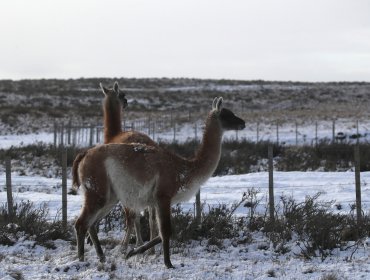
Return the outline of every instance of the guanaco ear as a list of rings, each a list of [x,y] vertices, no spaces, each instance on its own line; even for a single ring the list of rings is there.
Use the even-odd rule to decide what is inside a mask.
[[[221,97],[220,97],[217,99],[216,106],[215,108],[218,110],[216,111],[221,111],[222,107],[223,98]]]
[[[218,98],[216,97],[215,97],[212,104],[212,108],[213,110],[216,109],[217,102]]]
[[[108,89],[103,86],[102,83],[99,83],[101,89],[104,95],[107,95]]]
[[[114,84],[113,88],[116,93],[119,93],[119,86],[117,80]]]

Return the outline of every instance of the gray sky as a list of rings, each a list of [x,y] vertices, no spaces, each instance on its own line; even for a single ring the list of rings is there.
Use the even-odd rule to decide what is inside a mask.
[[[1,0],[0,5],[0,79],[46,78],[113,77],[177,77],[282,80],[305,81],[370,81],[370,0],[364,0],[224,0],[135,0],[129,1],[97,0]]]

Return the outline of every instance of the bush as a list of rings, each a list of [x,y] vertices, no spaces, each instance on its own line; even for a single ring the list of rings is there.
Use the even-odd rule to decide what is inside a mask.
[[[44,204],[38,208],[35,207],[32,202],[27,201],[23,201],[14,205],[14,216],[11,218],[7,210],[7,204],[0,206],[0,244],[7,245],[11,245],[18,241],[20,236],[24,236],[28,239],[36,241],[37,244],[50,246],[49,240],[68,239],[71,237],[71,230],[65,230],[62,224],[62,222],[56,219],[51,222],[48,219],[48,210]]]
[[[332,213],[331,208],[332,202],[325,202],[319,201],[320,193],[312,197],[307,196],[304,202],[298,203],[291,197],[282,196],[280,199],[281,215],[276,216],[274,221],[269,220],[265,220],[264,231],[270,239],[277,251],[286,251],[285,245],[287,241],[291,240],[294,232],[297,239],[297,245],[300,247],[302,256],[308,259],[319,256],[323,261],[327,256],[331,255],[333,250],[340,248],[345,241],[354,240],[367,235],[369,226],[368,217],[364,217],[362,226],[359,228],[353,215],[347,215]]]
[[[307,171],[321,169],[327,171],[347,170],[353,168],[354,164],[354,146],[348,143],[333,143],[326,141],[320,141],[317,146],[282,146],[274,144],[273,148],[274,152],[274,168],[281,171]],[[239,141],[231,140],[224,140],[221,158],[219,163],[213,175],[215,176],[233,174],[243,174],[251,172],[267,170],[267,153],[270,142],[264,142],[254,143],[244,139]],[[13,147],[7,150],[0,150],[0,162],[4,162],[5,157],[9,156],[15,161],[19,160],[23,171],[25,163],[28,166],[35,165],[36,172],[44,174],[51,164],[61,167],[62,150],[51,145],[38,143],[32,145],[21,147]],[[193,140],[183,143],[174,142],[176,143],[161,142],[159,145],[183,157],[193,157],[201,142]],[[361,158],[360,167],[361,171],[370,169],[370,143],[360,144]],[[71,167],[76,156],[80,151],[85,150],[75,146],[67,146],[67,166]]]

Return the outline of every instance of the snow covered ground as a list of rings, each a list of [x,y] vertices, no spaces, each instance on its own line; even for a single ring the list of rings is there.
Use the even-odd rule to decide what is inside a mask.
[[[55,242],[56,249],[49,249],[36,245],[32,241],[20,239],[14,246],[0,246],[0,279],[20,279],[20,275],[25,279],[247,279],[271,279],[271,275],[279,279],[321,279],[326,275],[334,275],[338,279],[370,279],[370,251],[367,240],[363,240],[358,250],[352,255],[354,248],[336,252],[322,263],[320,258],[307,261],[297,256],[299,249],[293,239],[288,245],[290,251],[284,255],[275,253],[268,239],[261,233],[252,233],[252,243],[237,244],[231,240],[225,240],[223,249],[206,246],[206,241],[193,243],[181,248],[173,248],[171,259],[176,268],[169,270],[165,268],[159,245],[156,256],[146,255],[125,260],[118,245],[123,233],[114,231],[107,234],[99,233],[107,258],[106,264],[99,264],[94,248],[86,246],[86,262],[79,262],[76,257],[76,248],[71,242],[59,240]],[[332,211],[338,211],[336,205],[340,204],[342,211],[348,213],[351,205],[355,202],[355,180],[353,172],[274,172],[274,179],[276,204],[281,195],[291,196],[298,201],[303,201],[307,195],[313,196],[318,192],[322,193],[320,197],[323,201],[332,201]],[[201,189],[201,200],[207,205],[231,204],[240,201],[244,192],[251,188],[259,189],[258,198],[262,199],[257,211],[264,212],[267,200],[268,174],[264,172],[211,178]],[[29,200],[38,205],[45,203],[49,208],[50,220],[61,214],[61,179],[54,179],[35,176],[20,176],[14,173],[12,179],[15,201]],[[0,148],[6,149],[12,146],[26,145],[37,142],[53,143],[54,137],[50,132],[26,135],[0,135]],[[368,213],[370,206],[370,172],[361,172],[363,210]],[[315,137],[315,123],[298,127],[299,144],[311,144]],[[279,127],[279,141],[290,145],[295,143],[295,124],[287,124]],[[82,202],[82,195],[72,196],[68,195],[68,216],[71,221],[79,214]],[[237,133],[229,132],[226,137],[246,138],[255,141],[257,137],[255,124],[247,124],[247,128]],[[188,124],[178,128],[176,135],[176,141],[184,141],[195,136],[195,124]],[[259,139],[276,141],[276,126],[260,124],[259,131]],[[332,122],[319,122],[318,137],[332,139]],[[336,132],[342,131],[348,135],[356,133],[355,122],[349,121],[336,123]],[[5,174],[0,173],[0,204],[6,203]],[[155,136],[161,140],[173,141],[173,130]],[[194,199],[181,205],[184,210],[193,210]],[[360,122],[359,132],[364,135],[368,130],[369,124]],[[248,209],[241,206],[236,211],[235,215],[248,215]],[[201,137],[201,123],[197,123],[197,138]],[[110,240],[114,240],[114,246],[108,245]]]
[[[300,252],[294,241],[288,244],[290,252],[284,255],[275,253],[268,240],[260,233],[253,233],[253,243],[243,244],[236,244],[230,240],[225,240],[223,249],[210,247],[195,241],[184,248],[173,248],[172,261],[176,268],[169,270],[164,267],[163,257],[158,246],[156,256],[146,255],[125,260],[121,252],[118,243],[122,236],[122,232],[111,232],[107,235],[100,232],[101,241],[115,240],[116,247],[103,246],[107,256],[107,263],[100,264],[92,247],[87,246],[86,262],[79,262],[76,257],[76,247],[69,242],[60,240],[55,243],[57,248],[53,250],[36,245],[31,241],[21,240],[12,247],[0,246],[0,279],[13,279],[11,275],[21,274],[25,279],[268,279],[272,275],[280,279],[320,279],[324,275],[335,275],[339,279],[370,279],[370,252],[366,239],[351,259],[350,258],[353,249],[338,251],[323,262],[318,258],[310,261],[303,260],[294,254]],[[298,201],[303,201],[306,196],[322,192],[322,201],[333,201],[332,206],[336,212],[335,204],[341,203],[344,211],[349,211],[349,205],[355,203],[354,172],[275,172],[274,177],[276,201],[282,195],[292,196]],[[262,199],[259,211],[263,211],[267,199],[268,173],[255,173],[211,178],[201,189],[201,199],[205,204],[216,205],[222,203],[231,204],[240,200],[244,192],[253,187],[260,190],[259,195]],[[37,204],[46,203],[50,209],[50,218],[53,219],[61,209],[61,180],[38,177],[17,176],[13,174],[14,201],[29,200]],[[363,208],[367,213],[370,206],[370,172],[361,173]],[[82,201],[82,195],[73,196],[68,195],[68,215],[71,220],[78,215]],[[6,203],[6,192],[3,185],[0,185],[0,204]],[[236,215],[248,215],[247,208],[239,207]],[[193,201],[181,205],[185,209],[193,209]],[[0,181],[5,183],[5,175],[1,174]]]

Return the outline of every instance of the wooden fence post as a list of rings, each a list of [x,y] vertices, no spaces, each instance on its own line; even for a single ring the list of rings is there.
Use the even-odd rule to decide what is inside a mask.
[[[62,223],[64,228],[66,229],[67,227],[67,152],[66,148],[63,147],[62,152]]]
[[[6,157],[5,159],[6,171],[6,182],[7,194],[8,212],[11,221],[12,221],[14,216],[13,199],[12,192],[11,173],[11,161],[10,157]]]
[[[315,125],[315,145],[317,148],[318,142],[318,123],[316,120]]]
[[[296,121],[295,126],[295,141],[297,147],[298,144],[298,124]]]
[[[196,221],[198,225],[201,223],[201,207],[200,194],[200,190],[199,190],[196,195],[195,210],[196,208]]]
[[[276,142],[278,146],[279,143],[279,124],[277,120],[276,125]]]
[[[99,143],[100,141],[100,127],[98,126],[96,126],[96,143]]]
[[[155,141],[155,137],[156,123],[154,120],[152,123],[152,137],[153,141]]]
[[[63,146],[64,146],[64,123],[62,123],[60,130],[61,130],[60,141],[60,145]]]
[[[71,140],[72,126],[71,120],[70,119],[68,123],[68,127],[67,131],[68,135],[67,138],[68,138],[67,142],[69,146],[71,144]]]
[[[332,129],[332,143],[335,143],[336,140],[335,135],[335,120],[333,120]]]
[[[173,142],[176,142],[176,124],[177,123],[173,122]]]
[[[360,152],[359,145],[355,145],[354,149],[355,167],[355,175],[356,195],[356,204],[357,224],[360,225],[361,225],[362,219],[362,215],[361,196],[361,190],[360,171]]]
[[[147,133],[149,137],[151,134],[151,120],[150,115],[147,119],[147,123],[148,133]]]
[[[269,175],[269,209],[270,217],[271,221],[274,221],[274,198],[273,179],[273,146],[270,144],[268,147],[268,157]]]
[[[195,122],[194,131],[195,141],[197,141],[198,137],[197,133],[198,134],[197,122],[196,124]]]
[[[58,129],[57,124],[58,123],[54,122],[54,147],[57,147],[57,135]]]
[[[75,146],[77,142],[77,129],[75,126],[72,130],[72,144]]]
[[[77,134],[76,140],[77,139],[76,143],[77,145],[81,143],[82,142],[81,138],[82,140],[82,129],[80,123],[79,126],[76,128]]]
[[[91,147],[93,145],[94,133],[94,128],[92,124],[90,126],[90,133],[89,146]]]
[[[259,122],[257,122],[257,130],[256,141],[258,144],[259,140]]]

